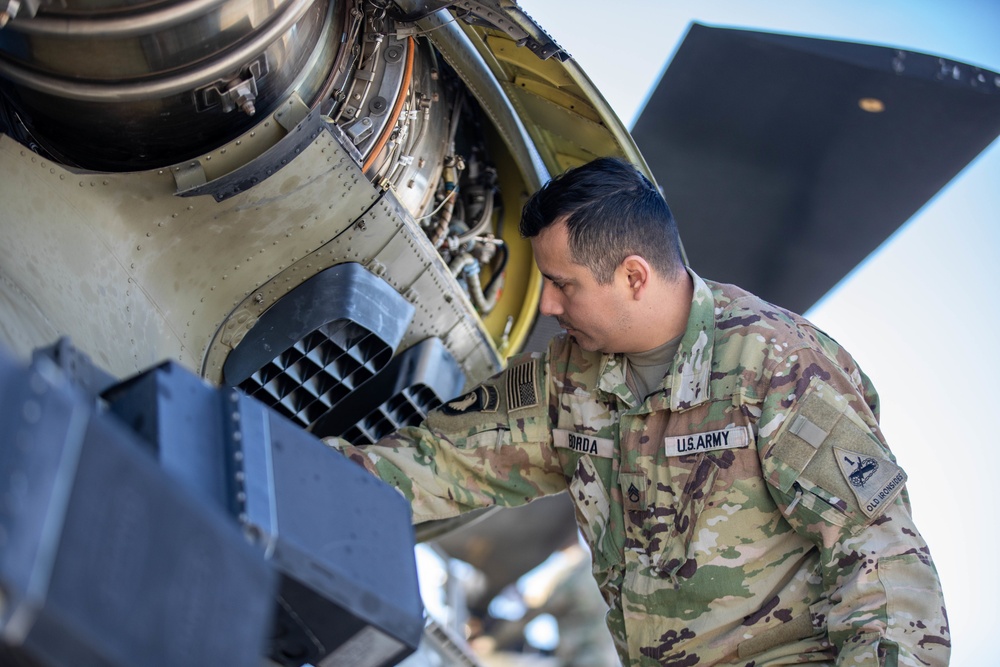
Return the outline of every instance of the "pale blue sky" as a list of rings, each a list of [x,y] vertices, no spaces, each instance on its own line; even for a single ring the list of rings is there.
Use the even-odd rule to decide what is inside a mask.
[[[994,143],[941,193],[806,315],[852,351],[881,394],[883,430],[907,474],[916,522],[929,543],[943,582],[953,634],[953,666],[1000,665],[996,639],[1000,586],[997,500],[990,491],[1000,464],[996,419],[994,374],[1000,365],[1000,304],[995,303],[1000,279],[1000,144]],[[631,126],[691,21],[881,44],[940,55],[1000,72],[1000,0],[840,0],[832,3],[813,0],[574,0],[524,0],[519,3],[578,61],[626,125]]]

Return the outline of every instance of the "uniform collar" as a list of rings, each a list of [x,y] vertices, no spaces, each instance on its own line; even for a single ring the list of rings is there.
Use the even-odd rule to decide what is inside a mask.
[[[712,290],[698,275],[688,268],[693,282],[692,302],[686,329],[680,344],[679,350],[666,380],[669,391],[669,409],[673,411],[682,410],[702,404],[710,399],[710,379],[715,338],[715,302]]]
[[[625,365],[621,354],[604,354],[602,358],[598,386],[601,391],[618,396],[628,405],[636,404],[636,399],[627,385],[625,378]]]
[[[715,305],[713,291],[695,272],[688,268],[693,284],[692,302],[687,325],[679,346],[677,354],[664,382],[665,393],[656,393],[650,399],[652,410],[667,409],[674,411],[684,410],[701,404],[710,399],[710,377],[715,336]],[[622,355],[606,355],[602,358],[599,385],[600,390],[620,397],[630,404],[636,402],[625,382]]]

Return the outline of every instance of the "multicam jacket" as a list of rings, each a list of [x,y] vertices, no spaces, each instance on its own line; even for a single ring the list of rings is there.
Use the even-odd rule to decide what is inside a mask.
[[[659,390],[640,402],[626,387],[621,356],[586,352],[565,336],[554,338],[545,355],[515,357],[504,372],[430,414],[422,427],[408,428],[364,450],[339,444],[345,453],[397,488],[412,502],[415,522],[443,518],[483,506],[523,504],[539,496],[568,490],[593,555],[593,573],[610,607],[607,620],[625,666],[785,665],[813,662],[851,666],[948,664],[950,638],[939,580],[926,545],[911,519],[904,474],[886,445],[878,424],[878,396],[847,351],[804,319],[767,303],[734,286],[705,282],[695,274],[690,318],[676,357]]]

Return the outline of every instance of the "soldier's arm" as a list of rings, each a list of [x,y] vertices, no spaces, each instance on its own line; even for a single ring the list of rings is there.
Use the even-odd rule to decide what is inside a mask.
[[[356,447],[334,438],[326,441],[385,482],[398,488],[412,504],[414,523],[452,517],[463,512],[484,507],[521,505],[537,497],[565,490],[566,484],[555,450],[551,445],[551,427],[548,417],[548,382],[544,359],[541,355],[523,355],[512,360],[506,370],[432,412],[420,427],[406,427],[373,445]]]
[[[907,665],[947,665],[950,651],[950,639],[940,582],[927,546],[913,522],[904,484],[907,478],[883,440],[873,409],[871,388],[845,352],[836,361],[809,350],[790,355],[775,369],[758,426],[763,469],[771,492],[792,528],[818,546],[826,598],[814,604],[814,627],[827,626],[831,640],[838,648],[838,665],[860,667]]]

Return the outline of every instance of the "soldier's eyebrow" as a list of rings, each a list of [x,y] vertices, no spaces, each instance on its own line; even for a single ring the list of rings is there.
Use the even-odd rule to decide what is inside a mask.
[[[560,283],[567,283],[572,282],[570,278],[558,276],[554,276],[544,272],[542,272],[543,277],[553,282]]]

